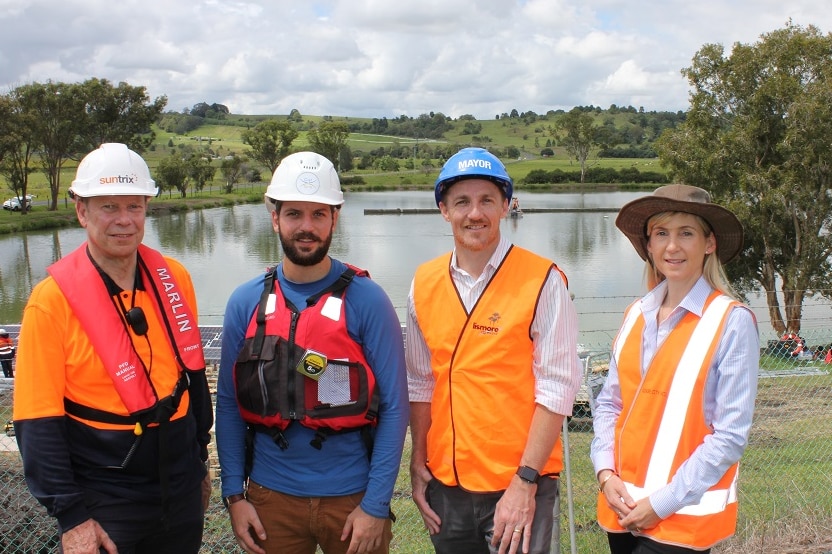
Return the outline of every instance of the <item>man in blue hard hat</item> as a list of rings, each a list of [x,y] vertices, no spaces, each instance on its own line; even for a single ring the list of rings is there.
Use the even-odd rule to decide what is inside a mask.
[[[480,552],[549,552],[553,537],[558,540],[559,487],[557,478],[562,468],[562,450],[559,435],[565,415],[569,415],[581,380],[576,352],[578,319],[567,289],[567,279],[553,262],[512,244],[500,234],[500,221],[507,216],[514,183],[498,158],[482,148],[466,148],[449,158],[435,183],[435,198],[443,217],[452,225],[454,250],[422,265],[416,271],[408,301],[406,354],[411,415],[412,454],[411,471],[413,495],[437,553]]]

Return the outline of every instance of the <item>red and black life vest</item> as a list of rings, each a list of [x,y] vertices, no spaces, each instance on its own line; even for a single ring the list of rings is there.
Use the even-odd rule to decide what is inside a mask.
[[[250,321],[243,346],[234,367],[234,382],[241,417],[255,430],[268,432],[282,449],[289,446],[282,433],[293,421],[319,432],[311,443],[319,449],[327,434],[364,429],[377,424],[379,397],[373,372],[365,358],[362,347],[348,335],[343,297],[354,276],[367,276],[366,271],[349,266],[336,283],[307,299],[307,307],[301,311],[285,298],[276,279],[276,268],[268,272],[259,304]]]

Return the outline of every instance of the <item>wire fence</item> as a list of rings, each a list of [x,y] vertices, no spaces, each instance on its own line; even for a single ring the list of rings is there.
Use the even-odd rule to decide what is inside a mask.
[[[761,339],[760,378],[757,405],[749,446],[740,466],[740,508],[737,536],[716,547],[713,552],[832,552],[832,544],[824,550],[814,544],[818,528],[828,530],[832,521],[832,439],[832,327],[811,329],[792,339],[765,335]],[[561,481],[561,540],[553,553],[592,553],[608,551],[605,536],[595,521],[596,482],[588,455],[591,436],[591,403],[604,381],[609,359],[609,344],[584,344],[580,353],[585,364],[584,385],[579,393],[565,439],[567,466]],[[13,380],[0,378],[0,421],[6,428],[0,430],[0,511],[0,553],[56,553],[59,541],[53,520],[31,496],[24,482],[21,462],[11,427]],[[392,551],[398,553],[432,552],[427,532],[411,498],[408,468],[410,447],[407,443],[391,507],[397,516]],[[202,552],[242,552],[236,545],[227,516],[219,497],[219,469],[212,443],[210,465],[213,482],[213,494],[206,518]],[[220,340],[215,328],[205,328],[203,334],[209,358],[216,358]],[[790,530],[793,551],[779,547],[777,541],[783,530]],[[216,366],[212,364],[208,373],[215,378]],[[16,337],[16,326],[5,326]]]

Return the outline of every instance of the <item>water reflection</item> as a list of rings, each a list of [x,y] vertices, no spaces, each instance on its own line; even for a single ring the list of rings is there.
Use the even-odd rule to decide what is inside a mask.
[[[614,227],[614,213],[526,213],[522,219],[505,219],[502,232],[515,243],[554,260],[567,274],[581,319],[582,340],[594,343],[609,341],[620,323],[621,313],[628,303],[642,291],[641,263],[628,242]],[[180,260],[191,271],[197,292],[201,324],[221,324],[227,297],[238,284],[280,260],[281,250],[265,206],[261,203],[152,216],[147,222],[145,243]],[[411,215],[364,215],[364,209],[435,208],[432,192],[421,191],[373,193],[351,193],[347,197],[331,247],[331,255],[368,270],[390,296],[403,321],[410,281],[417,265],[452,248],[450,225],[437,212]],[[32,286],[45,277],[47,266],[79,245],[86,237],[80,227],[4,236],[0,237],[0,322],[18,322]],[[642,193],[550,194],[520,194],[523,208],[582,207],[617,207]]]

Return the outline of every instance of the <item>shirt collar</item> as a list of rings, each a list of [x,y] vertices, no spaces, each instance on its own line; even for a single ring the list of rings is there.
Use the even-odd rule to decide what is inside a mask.
[[[501,235],[500,240],[494,252],[488,261],[483,271],[483,275],[492,274],[498,268],[511,246],[511,242],[506,238]],[[467,275],[468,274],[457,265],[457,255],[456,248],[454,248],[450,263],[452,271],[461,274]]]
[[[700,317],[704,311],[705,303],[713,290],[703,275],[698,280],[680,303],[680,307]],[[653,312],[658,310],[665,296],[667,288],[667,280],[660,283],[645,296],[642,301],[644,312]]]

